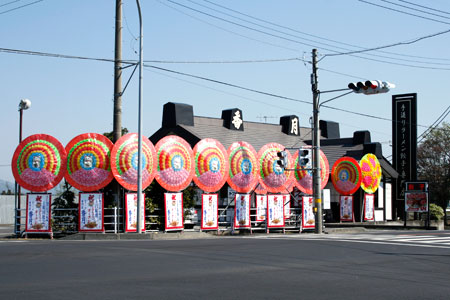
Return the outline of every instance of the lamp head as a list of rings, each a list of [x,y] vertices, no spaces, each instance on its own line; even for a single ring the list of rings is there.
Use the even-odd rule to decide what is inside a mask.
[[[21,100],[18,107],[20,112],[20,110],[25,110],[31,107],[31,101],[28,99],[21,99]]]

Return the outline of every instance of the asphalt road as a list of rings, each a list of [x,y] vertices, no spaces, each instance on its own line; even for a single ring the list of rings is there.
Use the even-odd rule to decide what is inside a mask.
[[[431,243],[388,241],[389,234],[382,234],[360,235],[360,241],[352,234],[314,236],[305,234],[290,236],[273,235],[267,236],[189,240],[93,241],[64,241],[58,240],[0,241],[0,294],[3,299],[230,299],[450,299],[450,243],[448,234],[431,235],[431,239],[442,237],[436,247],[429,247]],[[419,232],[416,236],[426,239]]]

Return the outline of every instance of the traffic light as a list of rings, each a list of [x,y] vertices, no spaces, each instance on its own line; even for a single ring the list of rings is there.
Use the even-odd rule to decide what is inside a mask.
[[[284,151],[277,152],[278,160],[277,159],[277,164],[282,168],[286,168],[288,164],[288,161],[287,152],[283,150]]]
[[[312,149],[310,148],[301,147],[298,151],[299,151],[299,165],[304,168],[311,168],[312,164]]]
[[[395,88],[395,85],[391,83],[383,81],[377,80],[368,80],[364,82],[348,83],[348,88],[353,90],[353,92],[358,93],[362,93],[366,95],[376,94],[380,93],[384,93],[388,92],[391,88]]]

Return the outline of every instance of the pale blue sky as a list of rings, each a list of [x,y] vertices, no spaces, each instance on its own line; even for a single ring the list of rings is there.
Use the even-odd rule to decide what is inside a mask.
[[[144,59],[150,61],[245,61],[300,58],[310,62],[312,47],[317,47],[320,55],[356,49],[350,45],[369,48],[405,41],[450,29],[450,2],[446,0],[411,0],[407,2],[430,7],[442,12],[432,11],[397,0],[388,1],[445,16],[441,17],[410,10],[379,0],[370,2],[441,21],[433,21],[373,6],[357,0],[319,0],[313,1],[291,0],[232,0],[228,1],[178,0],[141,0],[144,26]],[[1,119],[0,179],[13,181],[10,165],[18,140],[19,116],[17,106],[21,98],[30,98],[33,107],[24,112],[23,138],[39,132],[52,135],[65,145],[78,134],[89,132],[101,133],[112,130],[113,92],[113,63],[23,55],[0,52]],[[422,133],[449,105],[448,91],[450,68],[450,33],[410,44],[382,50],[390,53],[372,52],[359,56],[367,59],[345,55],[324,57],[319,64],[319,90],[346,88],[350,81],[380,79],[395,83],[397,87],[388,94],[369,96],[352,94],[331,102],[333,106],[391,120],[391,98],[393,94],[418,93],[418,133]],[[46,0],[12,11],[7,10],[30,3],[35,0],[0,0],[0,48],[17,49],[89,57],[114,59],[115,0]],[[278,123],[281,115],[298,114],[302,127],[309,127],[312,105],[284,100],[161,71],[146,69],[144,73],[144,106],[143,133],[148,137],[161,127],[162,105],[170,101],[194,105],[194,115],[220,117],[222,109],[239,107],[246,121],[260,121],[267,115],[267,122]],[[147,63],[152,65],[209,78],[257,90],[306,101],[312,101],[310,81],[311,65],[298,59],[281,62],[218,64]],[[323,108],[320,119],[339,121],[342,137],[352,136],[355,130],[370,130],[373,141],[382,142],[384,155],[390,156],[391,125],[389,121],[370,118]],[[138,16],[135,0],[123,0],[123,59],[138,60]],[[137,132],[137,102],[138,78],[135,74],[123,97],[123,126],[133,132]],[[273,23],[266,23],[240,15],[227,8]],[[123,85],[131,73],[130,67],[124,72]],[[261,27],[229,16],[231,15],[265,26]],[[322,101],[340,94],[322,94]],[[232,24],[210,16],[215,16],[236,23]],[[420,68],[395,64],[402,64],[425,67]],[[207,13],[202,14],[187,7]]]

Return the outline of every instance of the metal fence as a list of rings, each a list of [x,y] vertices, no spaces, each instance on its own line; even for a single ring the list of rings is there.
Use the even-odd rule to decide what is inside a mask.
[[[78,232],[78,208],[65,209],[57,208],[51,210],[51,225],[53,234],[73,234]],[[104,208],[104,223],[105,233],[124,233],[124,218],[123,209],[115,207],[113,208]],[[145,232],[157,232],[164,231],[164,210],[161,209],[145,210]],[[302,232],[301,212],[301,208],[290,208],[290,214],[289,218],[285,218],[285,226],[281,228],[270,228],[270,231],[280,231],[284,232],[289,231]],[[231,232],[235,231],[234,224],[234,207],[218,208],[218,223],[219,227],[217,232],[229,231]],[[250,208],[251,227],[247,229],[251,233],[257,231],[270,232],[265,221],[256,221],[256,208]],[[26,214],[26,209],[17,209],[15,217],[16,219],[15,233],[19,235],[23,234],[25,230]],[[183,230],[190,231],[201,231],[201,212],[189,227],[185,226]]]

